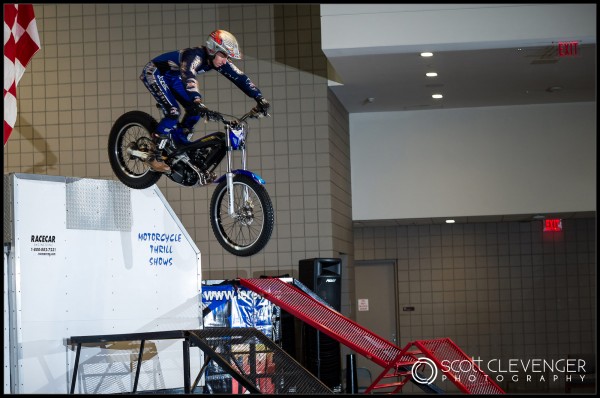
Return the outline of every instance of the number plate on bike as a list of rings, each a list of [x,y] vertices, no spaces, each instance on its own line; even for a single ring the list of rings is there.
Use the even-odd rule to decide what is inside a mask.
[[[231,144],[233,149],[238,149],[243,143],[245,139],[245,129],[242,127],[237,127],[233,128],[230,128],[230,138]]]

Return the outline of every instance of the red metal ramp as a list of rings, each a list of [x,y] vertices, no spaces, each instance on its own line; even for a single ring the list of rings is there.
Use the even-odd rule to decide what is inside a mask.
[[[240,284],[262,295],[270,301],[314,328],[321,331],[381,366],[385,367],[396,359],[401,352],[401,348],[382,338],[329,307],[325,306],[303,292],[277,278],[262,278],[260,279],[240,279]]]
[[[424,356],[430,358],[435,364],[461,391],[469,393],[504,393],[501,389],[474,364],[478,376],[474,383],[463,383],[460,375],[453,374],[444,361],[470,359],[449,339],[438,339],[412,342],[402,349],[346,317],[328,306],[323,304],[296,287],[277,278],[244,279],[240,278],[239,281],[241,285],[261,295],[302,321],[352,349],[385,369],[368,390],[393,387],[398,392],[408,380],[413,380],[413,366]],[[385,384],[380,382],[392,378],[397,381]],[[408,351],[414,345],[418,350]]]
[[[386,385],[381,383],[386,379],[394,377],[399,378],[402,387],[409,380],[424,386],[428,386],[434,383],[439,373],[443,373],[442,380],[447,379],[457,386],[460,391],[471,394],[504,394],[503,390],[486,374],[480,369],[478,365],[449,338],[439,338],[427,340],[418,340],[408,343],[402,351],[401,358],[402,360],[394,364],[390,364],[366,391],[367,393],[377,388],[392,387],[397,384]],[[401,387],[397,388],[394,392],[399,391]],[[425,367],[425,374],[421,373]]]
[[[441,339],[423,340],[419,340],[408,344],[405,350],[410,348],[410,346],[414,346],[426,357],[432,360],[435,364],[437,369],[444,373],[448,379],[454,383],[462,392],[473,394],[503,394],[504,392],[491,378],[480,369],[478,365],[453,342],[448,338],[439,338]]]

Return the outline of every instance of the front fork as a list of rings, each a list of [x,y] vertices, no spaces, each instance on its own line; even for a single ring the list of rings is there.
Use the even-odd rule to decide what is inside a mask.
[[[233,149],[231,145],[229,132],[228,130],[226,134],[227,144],[227,158],[226,181],[228,193],[229,201],[228,206],[228,210],[229,216],[233,218],[236,215],[235,210],[233,183],[234,173],[232,172],[233,156]],[[242,169],[246,171],[247,162],[245,145],[241,146],[242,158]],[[244,202],[242,203],[247,203],[249,196],[248,187],[244,186],[243,198]]]

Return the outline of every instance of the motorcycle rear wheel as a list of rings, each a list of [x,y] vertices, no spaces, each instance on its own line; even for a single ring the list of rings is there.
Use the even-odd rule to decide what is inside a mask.
[[[140,111],[130,111],[118,118],[111,129],[108,142],[108,155],[111,167],[119,180],[125,185],[134,189],[144,189],[153,185],[161,178],[162,174],[154,171],[149,167],[147,163],[140,158],[132,155],[128,151],[128,149],[137,150],[148,152],[153,151],[154,147],[151,136],[151,132],[155,129],[157,122],[151,115]]]
[[[274,227],[274,212],[271,200],[265,188],[251,177],[244,175],[235,175],[233,181],[234,209],[235,213],[233,217],[228,214],[229,198],[226,179],[219,183],[212,195],[210,206],[210,222],[216,238],[223,248],[234,255],[242,257],[250,256],[257,253],[264,248],[269,241]],[[244,193],[247,189],[248,195],[248,201],[244,201]]]

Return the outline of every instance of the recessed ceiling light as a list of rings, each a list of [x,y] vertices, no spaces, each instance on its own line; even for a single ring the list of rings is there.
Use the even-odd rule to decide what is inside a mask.
[[[440,99],[444,97],[443,96],[442,94],[434,94],[433,93],[432,98],[436,99]]]
[[[423,57],[429,57],[433,56],[433,53],[429,52],[422,52],[420,55]]]
[[[375,98],[373,97],[368,97],[363,101],[363,105],[370,104],[375,102]]]
[[[430,77],[435,77],[439,75],[435,72],[429,72],[425,74],[427,75],[425,76]]]
[[[455,223],[455,220],[451,219],[447,219],[446,222],[446,223],[450,224]]]

